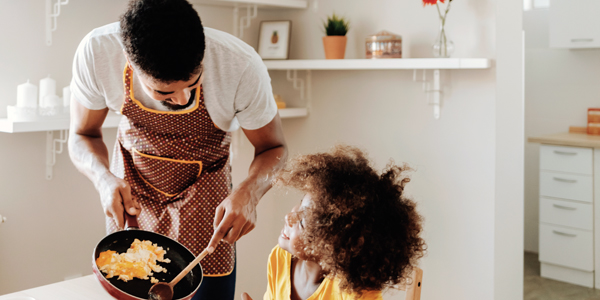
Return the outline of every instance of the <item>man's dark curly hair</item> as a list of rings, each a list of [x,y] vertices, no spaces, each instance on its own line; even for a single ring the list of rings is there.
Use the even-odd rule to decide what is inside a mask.
[[[192,75],[199,73],[205,49],[205,38],[200,18],[190,3],[185,0],[130,0],[127,11],[121,16],[120,23],[123,43],[127,54],[133,65],[140,68],[145,74],[161,82],[186,81],[190,80]]]
[[[328,152],[299,156],[289,162],[283,171],[278,174],[275,180],[277,185],[293,187],[310,195],[312,199],[312,205],[299,213],[304,220],[304,231],[303,238],[305,256],[318,262],[329,277],[336,277],[340,279],[340,290],[361,295],[363,291],[382,290],[397,284],[409,284],[411,272],[426,250],[425,242],[420,236],[422,229],[422,217],[418,214],[415,203],[403,195],[404,187],[410,180],[404,173],[410,169],[405,166],[396,166],[391,162],[381,175],[373,168],[363,152],[355,147],[338,145]]]

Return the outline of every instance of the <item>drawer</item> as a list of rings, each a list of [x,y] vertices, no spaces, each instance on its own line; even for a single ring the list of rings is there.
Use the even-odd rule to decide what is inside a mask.
[[[540,214],[540,222],[556,225],[560,225],[575,228],[589,230],[593,230],[593,211],[592,204],[583,203],[579,203],[555,199],[551,199],[542,197],[539,202]]]
[[[544,171],[540,171],[540,195],[544,196],[567,199],[588,202],[593,202],[593,177],[588,175],[581,175]]]
[[[561,146],[541,145],[540,148],[540,170],[544,170],[574,173],[589,175],[593,175],[593,154],[591,148]]]
[[[540,263],[540,276],[544,278],[548,278],[560,281],[592,288],[594,287],[594,271],[585,271],[568,268],[545,263]]]
[[[539,231],[540,237],[540,247],[539,260],[543,262],[573,268],[586,271],[593,271],[593,235],[592,231],[567,228],[560,226],[544,224],[540,224]]]

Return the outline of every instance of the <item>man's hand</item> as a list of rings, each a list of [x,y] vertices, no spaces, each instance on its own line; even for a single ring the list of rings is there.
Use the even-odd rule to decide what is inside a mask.
[[[132,198],[130,185],[126,181],[117,177],[110,173],[107,173],[98,181],[97,186],[104,212],[107,217],[113,218],[119,229],[121,229],[125,226],[124,213],[124,207],[129,215],[138,215],[140,211],[140,204]]]
[[[215,229],[208,247],[210,253],[212,253],[222,239],[230,244],[236,243],[235,242],[255,228],[257,216],[256,211],[256,204],[259,200],[253,198],[249,192],[245,189],[238,189],[228,197],[217,207],[213,226]]]
[[[112,174],[109,169],[108,151],[102,137],[102,132],[101,128],[108,112],[107,108],[100,110],[92,110],[85,108],[72,94],[71,101],[71,121],[68,143],[70,157],[77,169],[88,177],[93,183],[100,195],[103,208],[106,215],[114,219],[119,229],[124,227],[124,206],[132,216],[139,213],[140,205],[132,199],[130,187],[128,183]]]
[[[242,300],[253,300],[248,294],[244,292],[243,294],[242,292]]]
[[[222,239],[231,244],[255,228],[256,220],[256,207],[260,199],[271,187],[273,175],[282,168],[287,158],[287,148],[283,135],[280,118],[278,113],[270,123],[256,130],[250,130],[244,129],[244,133],[255,149],[255,156],[250,166],[247,178],[217,207],[213,226],[215,230],[207,248],[211,254]]]

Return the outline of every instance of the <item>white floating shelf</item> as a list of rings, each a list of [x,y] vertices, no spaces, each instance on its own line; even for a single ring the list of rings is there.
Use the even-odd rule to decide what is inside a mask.
[[[491,67],[492,63],[492,59],[478,58],[415,58],[411,59],[339,59],[335,60],[331,59],[297,60],[263,60],[269,70],[400,70],[405,69],[409,70],[426,69],[432,70],[453,69],[487,69]]]
[[[69,129],[69,119],[65,118],[64,119],[46,120],[26,122],[15,122],[4,118],[0,118],[0,132],[10,133],[29,132],[54,131]],[[281,118],[290,118],[307,116],[308,112],[306,108],[288,108],[284,109],[280,109],[279,112]],[[114,113],[109,113],[103,124],[102,128],[117,128],[122,116]]]
[[[4,118],[0,120],[0,132],[12,133],[27,132],[54,131],[69,129],[69,125],[70,120],[67,118],[51,120],[45,120],[26,122],[15,122]],[[114,128],[118,126],[122,116],[113,113],[109,113],[103,124],[102,128]]]
[[[269,8],[276,9],[280,8],[287,9],[303,9],[308,7],[308,3],[307,0],[192,0],[191,3],[194,4],[198,4],[226,6],[233,6],[237,4],[242,5],[256,5],[262,8]]]
[[[308,115],[308,109],[306,108],[287,108],[283,109],[279,109],[280,118],[289,118],[304,117]]]

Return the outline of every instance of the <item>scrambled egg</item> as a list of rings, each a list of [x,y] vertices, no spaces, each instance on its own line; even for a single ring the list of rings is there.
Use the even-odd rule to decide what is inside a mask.
[[[166,250],[147,240],[142,241],[135,239],[126,253],[117,254],[115,251],[109,250],[102,252],[96,260],[96,264],[101,271],[106,274],[106,278],[111,278],[115,276],[126,282],[134,278],[146,280],[150,279],[151,283],[157,283],[158,280],[150,276],[157,272],[167,272],[166,268],[156,264],[159,262],[170,263],[169,259],[164,257]]]

